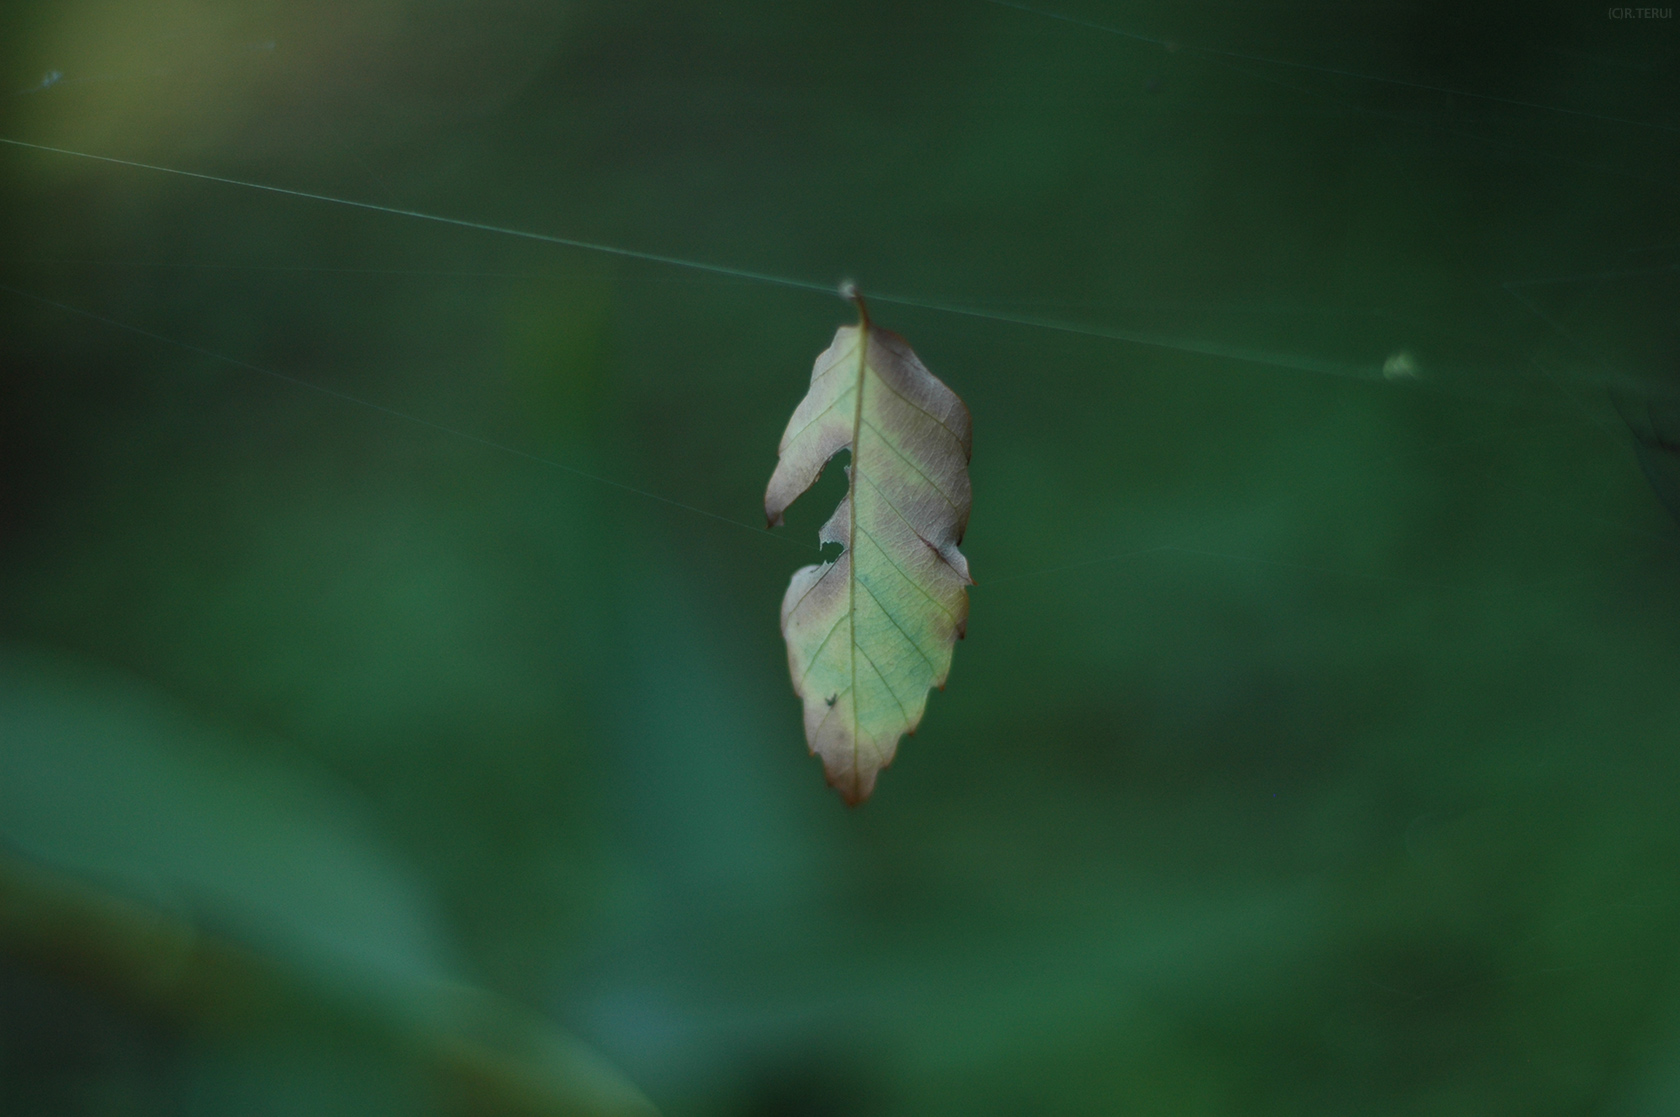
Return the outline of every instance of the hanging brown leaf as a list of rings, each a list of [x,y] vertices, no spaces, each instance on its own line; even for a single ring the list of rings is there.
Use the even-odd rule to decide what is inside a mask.
[[[900,737],[914,732],[925,711],[928,689],[946,682],[954,644],[964,633],[971,580],[966,559],[958,550],[970,512],[971,419],[964,402],[927,370],[901,336],[872,326],[862,299],[849,286],[844,292],[858,305],[859,325],[841,327],[815,364],[808,393],[795,410],[779,447],[780,460],[767,488],[766,513],[772,527],[783,522],[784,509],[814,484],[827,462],[843,448],[851,451],[849,492],[819,533],[822,542],[844,545],[837,559],[796,571],[783,601],[782,624],[795,691],[802,698],[807,744],[823,760],[828,782],[852,805],[870,797],[878,771],[892,761]]]

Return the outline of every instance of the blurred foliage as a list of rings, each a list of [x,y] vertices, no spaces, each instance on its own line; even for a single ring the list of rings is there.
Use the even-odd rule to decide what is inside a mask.
[[[1665,1114],[1680,1104],[1675,708],[1680,659],[1680,542],[1605,387],[1653,401],[1672,374],[1680,58],[1673,21],[1611,21],[1602,7],[1065,3],[1070,22],[1000,4],[352,4],[20,3],[0,7],[0,136],[555,235],[890,296],[1167,339],[1154,347],[879,301],[873,305],[974,412],[973,617],[951,681],[873,802],[847,813],[805,752],[775,615],[843,481],[836,470],[768,537],[758,508],[781,428],[846,305],[814,293],[14,147],[0,151],[0,635],[6,642],[0,829],[6,858],[65,894],[192,928],[352,1022],[309,1018],[295,1043],[243,1040],[185,1023],[37,950],[12,906],[0,970],[0,1097],[24,1114],[413,1112],[427,1097],[386,991],[466,984],[538,1032],[556,1025],[598,1050],[669,1114]],[[1270,353],[1348,374],[1321,376],[1242,358]],[[1417,377],[1380,376],[1405,351]]]
[[[653,1108],[594,1055],[520,1008],[447,979],[434,915],[403,872],[382,856],[331,779],[255,763],[133,684],[8,651],[0,662],[0,838],[26,856],[0,855],[0,950],[9,961],[7,1014],[19,1026],[7,1083],[49,1112],[52,1094],[170,1098],[186,1112],[249,1111],[556,1114],[646,1117]],[[68,1083],[21,1058],[28,1046],[47,1046],[29,1022],[69,1016],[64,1046],[93,1059]],[[105,1003],[94,1011],[16,967],[19,961]],[[116,1020],[124,1042],[88,1042]]]

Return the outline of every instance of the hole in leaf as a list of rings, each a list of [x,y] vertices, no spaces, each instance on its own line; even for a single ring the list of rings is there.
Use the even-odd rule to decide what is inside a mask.
[[[789,507],[785,516],[785,529],[791,538],[803,543],[815,544],[821,527],[833,514],[846,495],[849,482],[846,468],[850,463],[851,455],[849,449],[842,449],[826,463],[820,476],[813,486]],[[821,544],[821,562],[833,562],[844,549],[842,543]]]

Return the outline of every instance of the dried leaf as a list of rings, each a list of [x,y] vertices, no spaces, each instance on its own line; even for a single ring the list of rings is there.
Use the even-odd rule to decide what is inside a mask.
[[[849,492],[820,532],[820,541],[845,547],[835,560],[796,571],[783,602],[782,624],[795,691],[803,699],[806,735],[811,751],[822,758],[828,782],[852,805],[870,797],[878,771],[892,761],[900,737],[915,730],[924,713],[929,688],[946,682],[955,641],[963,636],[968,610],[966,586],[973,583],[959,546],[970,512],[971,419],[964,402],[925,368],[901,336],[872,326],[862,299],[846,289],[859,308],[859,325],[840,327],[831,346],[816,359],[809,391],[796,409],[780,443],[780,459],[766,492],[766,513],[772,527],[782,522],[785,509],[814,483],[829,460],[843,448],[851,451]]]

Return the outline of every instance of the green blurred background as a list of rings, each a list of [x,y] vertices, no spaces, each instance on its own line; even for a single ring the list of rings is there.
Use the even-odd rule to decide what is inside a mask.
[[[0,137],[607,245],[912,301],[875,306],[974,412],[973,616],[949,683],[864,808],[846,810],[806,753],[776,621],[782,591],[845,486],[836,469],[769,536],[759,507],[781,429],[847,305],[828,294],[0,144],[0,855],[0,1111],[10,1115],[496,1112],[437,1087],[435,1048],[390,1037],[460,1026],[436,990],[462,989],[577,1055],[554,1081],[621,1074],[669,1115],[1670,1114],[1680,1110],[1680,533],[1647,482],[1605,385],[1680,374],[1680,27],[1587,4],[992,3],[14,0],[0,9]],[[149,919],[246,960],[219,970],[116,944]],[[280,993],[228,991],[255,966]]]

